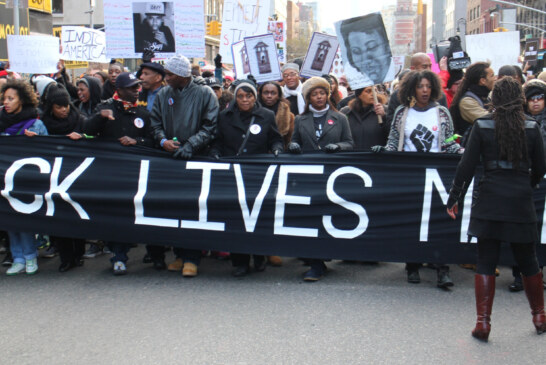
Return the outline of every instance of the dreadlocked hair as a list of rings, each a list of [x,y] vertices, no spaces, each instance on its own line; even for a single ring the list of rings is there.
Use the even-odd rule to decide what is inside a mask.
[[[499,159],[512,162],[516,167],[522,161],[527,161],[527,150],[525,132],[525,121],[524,106],[525,100],[522,88],[518,81],[510,77],[506,77],[496,82],[492,92],[493,118],[495,122],[495,132],[498,149]]]

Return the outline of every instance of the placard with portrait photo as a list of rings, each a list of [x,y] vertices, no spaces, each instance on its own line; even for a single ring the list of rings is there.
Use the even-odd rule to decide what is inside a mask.
[[[174,26],[174,13],[173,2],[134,2],[132,5],[135,53],[143,52],[149,50],[155,53],[175,53]]]
[[[232,52],[233,62],[235,73],[235,77],[238,79],[245,79],[250,73],[250,67],[247,54],[244,40],[237,42],[232,44],[231,49],[232,47]]]
[[[386,82],[392,81],[395,75],[394,64],[388,38],[385,29],[381,14],[377,12],[362,16],[343,20],[335,23],[337,37],[339,41],[342,54],[342,58],[345,72],[348,82],[352,89],[357,89]]]
[[[321,76],[324,74],[329,74],[339,46],[338,37],[318,32],[314,32],[299,75],[306,77]]]
[[[282,77],[281,71],[276,49],[275,38],[273,34],[266,34],[244,38],[244,40],[250,67],[250,72],[255,78],[258,83],[268,81],[280,80]]]

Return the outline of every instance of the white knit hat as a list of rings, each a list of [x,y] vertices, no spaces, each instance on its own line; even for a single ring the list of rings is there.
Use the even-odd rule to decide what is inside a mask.
[[[42,96],[47,86],[51,83],[56,83],[54,82],[56,81],[51,78],[46,76],[41,75],[36,77],[35,77],[32,82],[33,82],[39,95]]]
[[[181,77],[189,77],[191,74],[191,65],[188,59],[184,56],[180,55],[176,55],[165,62],[164,68],[174,74]]]

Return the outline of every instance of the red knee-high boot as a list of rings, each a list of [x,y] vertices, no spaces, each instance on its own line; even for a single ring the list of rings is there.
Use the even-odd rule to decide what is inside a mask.
[[[487,342],[491,328],[490,323],[490,319],[495,291],[495,275],[489,275],[475,274],[475,289],[476,305],[477,317],[476,326],[472,332],[472,336],[480,340]]]
[[[544,292],[542,278],[542,273],[540,272],[535,275],[527,277],[522,275],[525,291],[532,311],[533,319],[533,323],[536,329],[538,335],[546,332],[546,315],[544,309]]]

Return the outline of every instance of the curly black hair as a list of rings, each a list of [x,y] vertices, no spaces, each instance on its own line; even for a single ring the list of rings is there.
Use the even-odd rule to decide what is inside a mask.
[[[442,92],[441,83],[437,75],[431,71],[427,70],[417,71],[419,70],[414,70],[405,75],[400,86],[398,96],[401,103],[406,106],[410,106],[412,99],[416,97],[416,89],[422,79],[426,79],[430,82],[431,88],[430,101],[435,101],[439,99]]]
[[[0,100],[3,100],[6,90],[11,89],[15,90],[23,105],[23,108],[28,107],[37,107],[38,103],[37,97],[31,85],[27,82],[23,80],[14,79],[10,79],[0,88]]]
[[[525,100],[522,88],[519,82],[513,78],[509,77],[505,77],[495,83],[492,94],[493,118],[495,122],[495,131],[496,139],[499,151],[499,159],[512,162],[517,166],[519,162],[526,160],[527,156],[527,152],[525,132],[525,121],[524,106]]]

